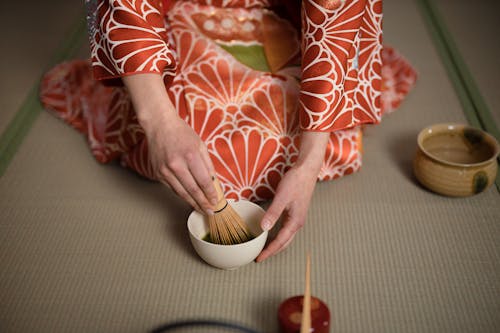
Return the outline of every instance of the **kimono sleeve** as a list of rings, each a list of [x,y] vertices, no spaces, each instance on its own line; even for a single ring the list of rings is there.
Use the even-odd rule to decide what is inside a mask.
[[[381,14],[373,15],[374,10],[381,12],[381,8],[372,6],[378,1],[364,0],[303,0],[302,5],[302,71],[300,101],[300,125],[302,130],[329,132],[353,127],[363,123],[377,122],[376,117],[365,117],[366,114],[378,113],[378,103],[380,73],[372,72],[367,74],[371,77],[364,78],[361,72],[361,61],[358,65],[358,59],[364,59],[367,54],[373,51],[375,57],[370,57],[369,62],[379,57],[381,32],[379,28],[381,21]],[[360,103],[355,96],[358,91],[375,79],[375,90],[370,86],[365,94],[374,99],[373,104],[363,109],[375,109],[360,112]],[[376,24],[376,32],[373,37],[369,36],[364,27],[371,16]],[[363,39],[374,39],[375,48],[365,46]],[[380,65],[375,70],[380,72]],[[365,33],[366,38],[361,34]]]
[[[158,73],[167,81],[175,75],[175,57],[169,44],[161,0],[86,0],[88,25],[94,78],[110,85],[121,84],[121,76],[142,73]]]

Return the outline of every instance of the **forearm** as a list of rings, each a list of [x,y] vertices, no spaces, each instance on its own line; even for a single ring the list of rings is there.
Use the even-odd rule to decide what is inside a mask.
[[[295,165],[295,166],[305,170],[312,175],[317,176],[321,168],[324,158],[326,149],[330,135],[330,132],[318,132],[304,131],[301,135],[301,142],[299,152],[299,156]]]
[[[171,102],[160,75],[152,74],[134,74],[123,78],[124,83],[129,90],[140,124],[144,129],[146,135],[148,148],[148,156],[154,177],[171,188],[176,193],[193,207],[201,212],[212,213],[213,202],[217,203],[217,194],[213,185],[212,177],[215,173],[209,154],[204,143],[193,129],[177,115],[175,108]]]
[[[174,107],[169,97],[162,79],[159,74],[136,74],[123,77],[122,79],[130,94],[139,122],[146,132],[159,123],[167,123],[173,119],[176,119],[177,115]]]

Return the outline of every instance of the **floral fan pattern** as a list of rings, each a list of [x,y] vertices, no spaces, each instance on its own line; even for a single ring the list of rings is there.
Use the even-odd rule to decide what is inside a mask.
[[[76,61],[60,64],[45,75],[41,87],[41,100],[45,107],[86,135],[94,156],[103,163],[118,159],[126,166],[149,178],[154,178],[148,156],[147,141],[138,123],[127,90],[119,85],[121,76],[136,73],[157,73],[163,75],[169,95],[179,114],[200,136],[206,144],[227,197],[259,201],[271,198],[280,180],[297,158],[300,145],[300,131],[307,130],[330,132],[330,141],[318,180],[329,180],[357,171],[361,165],[361,124],[378,122],[382,115],[381,107],[391,110],[397,106],[415,82],[416,74],[409,64],[390,48],[382,50],[381,39],[382,6],[379,0],[353,1],[302,0],[302,32],[267,7],[281,1],[243,0],[166,1],[152,0],[89,1],[96,4],[89,16],[92,62]],[[285,34],[297,40],[279,46],[275,42]]]

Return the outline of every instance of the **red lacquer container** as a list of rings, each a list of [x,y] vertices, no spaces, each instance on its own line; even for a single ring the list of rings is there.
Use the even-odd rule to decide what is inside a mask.
[[[281,333],[300,333],[301,320],[302,316],[303,296],[295,296],[285,300],[280,306],[278,310],[278,319]],[[311,296],[311,332],[318,333],[329,333],[330,327],[330,313],[327,305],[317,298]]]

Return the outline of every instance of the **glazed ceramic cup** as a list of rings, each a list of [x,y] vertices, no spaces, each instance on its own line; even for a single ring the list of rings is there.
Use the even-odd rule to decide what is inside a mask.
[[[495,181],[497,170],[497,159],[500,148],[494,137],[485,132],[469,126],[460,124],[436,124],[423,129],[418,136],[418,146],[413,166],[415,176],[422,185],[435,192],[443,195],[460,197],[472,195],[482,192]]]
[[[247,224],[250,231],[255,237],[251,240],[244,243],[232,245],[224,245],[214,244],[202,239],[208,234],[208,224],[204,215],[194,211],[190,215],[188,219],[187,224],[192,245],[199,256],[207,263],[215,267],[223,269],[234,269],[252,262],[262,250],[266,242],[268,231],[263,231],[260,227],[260,222],[265,212],[260,206],[249,201],[242,200],[238,201],[229,200],[229,202],[235,210]]]

